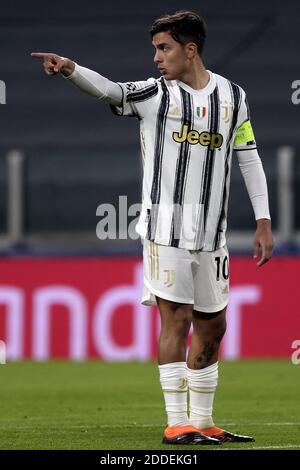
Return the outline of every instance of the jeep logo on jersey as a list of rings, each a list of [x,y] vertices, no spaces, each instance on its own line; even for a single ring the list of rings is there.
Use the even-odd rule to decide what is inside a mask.
[[[199,144],[203,146],[209,146],[210,150],[216,149],[220,148],[223,142],[223,135],[216,133],[211,133],[207,131],[204,131],[200,133],[196,130],[189,130],[188,125],[183,125],[181,135],[177,132],[173,132],[172,136],[174,141],[180,143],[185,141],[189,141],[187,142],[192,145]]]

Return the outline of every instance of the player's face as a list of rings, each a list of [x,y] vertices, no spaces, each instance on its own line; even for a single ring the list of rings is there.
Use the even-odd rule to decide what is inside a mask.
[[[161,32],[154,35],[152,43],[155,49],[154,61],[159,70],[166,80],[172,80],[179,79],[187,70],[190,64],[190,62],[186,48],[172,38],[172,36],[167,32]]]

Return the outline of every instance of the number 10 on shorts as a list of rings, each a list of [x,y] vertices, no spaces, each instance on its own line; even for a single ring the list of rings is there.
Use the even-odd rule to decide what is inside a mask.
[[[223,260],[222,261],[221,257],[215,257],[215,261],[217,266],[217,270],[216,279],[218,281],[220,280],[220,276],[221,274],[224,280],[228,280],[229,274],[229,267],[228,256],[225,256]]]

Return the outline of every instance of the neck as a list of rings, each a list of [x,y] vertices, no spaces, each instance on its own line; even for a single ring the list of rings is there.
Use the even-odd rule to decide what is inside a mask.
[[[191,67],[180,76],[179,79],[181,81],[192,88],[196,90],[202,89],[208,84],[210,77],[201,59],[200,58],[192,64],[191,63]]]

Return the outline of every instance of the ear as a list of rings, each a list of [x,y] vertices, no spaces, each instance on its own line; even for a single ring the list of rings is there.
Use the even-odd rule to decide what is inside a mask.
[[[198,53],[197,46],[195,43],[190,42],[185,45],[187,56],[189,59],[193,59]]]

